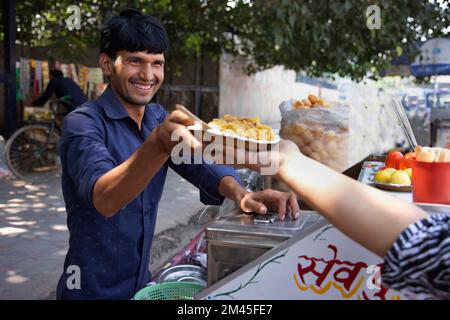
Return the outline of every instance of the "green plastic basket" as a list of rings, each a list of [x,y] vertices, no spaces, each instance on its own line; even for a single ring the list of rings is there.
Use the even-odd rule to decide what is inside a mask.
[[[205,287],[197,283],[185,282],[165,282],[146,287],[142,289],[136,293],[133,299],[136,300],[193,300],[195,295]]]

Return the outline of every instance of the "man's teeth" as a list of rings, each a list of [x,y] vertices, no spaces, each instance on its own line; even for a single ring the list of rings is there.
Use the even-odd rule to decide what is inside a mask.
[[[149,90],[152,86],[152,84],[146,84],[132,83],[134,86],[140,89],[145,90]]]

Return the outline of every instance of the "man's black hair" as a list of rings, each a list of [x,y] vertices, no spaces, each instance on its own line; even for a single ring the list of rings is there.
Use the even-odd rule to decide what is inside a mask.
[[[143,51],[155,54],[166,53],[169,46],[169,40],[165,28],[157,19],[150,15],[144,14],[137,10],[133,9],[127,9],[122,11],[119,15],[109,18],[104,25],[101,32],[100,49],[100,53],[105,53],[112,58],[116,58],[116,53],[121,50],[125,50],[130,52]]]
[[[63,77],[63,72],[57,69],[51,69],[49,73],[51,77],[55,78],[59,77]]]

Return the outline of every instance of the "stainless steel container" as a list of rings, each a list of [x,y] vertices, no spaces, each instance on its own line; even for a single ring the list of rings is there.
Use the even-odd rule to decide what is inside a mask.
[[[261,216],[246,214],[235,208],[228,211],[206,228],[206,233],[208,256],[208,287],[227,275],[247,264],[266,252],[292,237],[299,231],[312,226],[320,222],[323,218],[313,211],[302,211],[298,220],[292,220],[287,217],[284,221],[280,221],[275,214]]]
[[[189,282],[196,283],[202,285],[206,288],[207,282],[207,277],[205,269],[199,266],[193,265],[176,265],[163,270],[160,273],[157,277],[156,280],[157,283],[166,282]]]

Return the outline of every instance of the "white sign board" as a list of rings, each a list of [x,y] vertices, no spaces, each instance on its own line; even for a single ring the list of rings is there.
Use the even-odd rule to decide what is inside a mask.
[[[332,299],[337,300],[347,299],[356,300],[397,300],[405,298],[399,292],[385,288],[379,285],[379,267],[382,267],[382,259],[359,245],[347,237],[331,225],[327,225],[296,242],[288,241],[288,246],[283,245],[256,260],[254,266],[237,276],[232,274],[198,296],[203,299],[223,300],[232,299],[261,299],[272,300],[280,299],[293,300],[297,299],[314,300]]]

